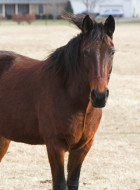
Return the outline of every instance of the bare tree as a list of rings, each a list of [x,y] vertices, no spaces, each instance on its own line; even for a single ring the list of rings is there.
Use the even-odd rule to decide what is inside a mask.
[[[88,14],[89,12],[89,8],[88,10],[89,6],[89,0],[83,0],[81,1],[85,4],[87,11]]]
[[[96,4],[98,4],[96,3],[102,1],[100,0],[83,0],[81,1],[85,4],[87,11],[88,14],[94,13]]]

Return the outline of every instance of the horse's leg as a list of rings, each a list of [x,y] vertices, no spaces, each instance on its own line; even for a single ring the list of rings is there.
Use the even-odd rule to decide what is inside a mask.
[[[79,180],[81,167],[86,155],[87,155],[88,152],[92,144],[92,139],[91,141],[87,143],[83,146],[75,148],[76,149],[71,149],[69,155],[68,166],[67,170],[68,168],[68,179],[67,177],[68,190],[78,190],[79,184]]]
[[[2,159],[3,158],[7,151],[9,146],[10,140],[9,140],[5,138],[0,136],[0,163]]]
[[[51,168],[53,184],[53,190],[67,190],[67,186],[64,173],[64,157],[65,151],[61,147],[59,142],[53,142],[50,144],[51,143],[47,144],[47,146],[48,156]]]

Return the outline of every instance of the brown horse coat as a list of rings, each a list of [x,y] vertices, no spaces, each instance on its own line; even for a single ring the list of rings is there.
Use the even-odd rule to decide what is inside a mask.
[[[65,46],[58,49],[45,61],[34,60],[11,52],[0,52],[0,136],[4,137],[11,140],[31,144],[46,144],[52,173],[53,183],[54,190],[77,190],[81,165],[92,144],[94,136],[100,121],[102,113],[101,107],[104,107],[108,96],[108,92],[107,85],[112,67],[112,55],[114,54],[112,38],[115,26],[113,17],[109,16],[104,25],[95,23],[87,16],[77,18],[72,16],[68,18],[77,25],[82,30],[82,34],[73,39]],[[64,153],[69,150],[68,173],[68,178],[66,184],[64,173]]]

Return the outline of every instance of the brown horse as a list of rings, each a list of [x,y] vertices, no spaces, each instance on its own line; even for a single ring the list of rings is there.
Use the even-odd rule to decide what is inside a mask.
[[[115,22],[113,17],[109,15],[104,24],[93,21],[89,16],[77,15],[68,15],[64,18],[75,24],[81,30],[80,34],[71,40],[64,46],[59,48],[49,56],[47,60],[43,61],[34,60],[11,52],[0,52],[0,136],[0,151],[1,160],[5,153],[9,144],[9,139],[17,142],[21,142],[31,144],[46,144],[52,175],[54,190],[78,190],[80,170],[85,157],[91,147],[95,133],[99,125],[102,113],[102,109],[106,104],[109,93],[107,86],[112,68],[112,62],[114,53],[113,34],[115,27]],[[69,150],[68,171],[67,181],[65,180],[64,169],[64,153]]]

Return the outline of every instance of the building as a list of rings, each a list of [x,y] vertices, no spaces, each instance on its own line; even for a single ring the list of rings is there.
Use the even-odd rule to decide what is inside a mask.
[[[89,10],[90,10],[92,14],[93,12],[100,15],[103,15],[103,13],[109,10],[115,10],[121,12],[122,12],[124,17],[140,17],[140,0],[98,0],[97,2],[96,0],[96,4],[94,8],[94,9],[90,7],[89,6]],[[85,12],[87,11],[87,7],[84,5],[82,0],[71,0],[71,1],[73,8],[75,14]],[[90,0],[89,0],[89,4],[90,4]]]
[[[99,1],[96,6],[95,11],[100,13],[102,16],[103,12],[104,12],[108,10],[114,10],[122,12],[124,17],[140,17],[140,0],[106,0],[102,1]]]
[[[2,17],[6,17],[7,15],[22,14],[26,14],[43,15],[48,15],[52,14],[56,16],[62,15],[61,14],[62,12],[65,8],[66,4],[68,0],[0,0],[0,16]]]
[[[135,17],[140,17],[140,0],[133,0],[133,11],[132,15]]]

